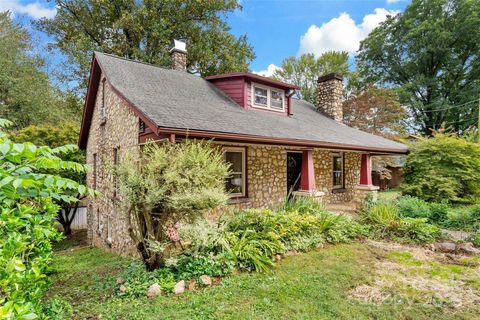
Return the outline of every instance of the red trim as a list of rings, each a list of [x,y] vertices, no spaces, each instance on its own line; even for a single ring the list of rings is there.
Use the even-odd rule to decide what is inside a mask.
[[[89,81],[82,118],[82,123],[80,131],[80,135],[78,144],[80,149],[85,149],[87,144],[88,136],[92,120],[94,110],[95,102],[102,71],[108,84],[112,91],[115,92],[118,97],[125,102],[132,112],[142,120],[154,132],[158,131],[156,124],[141,111],[119,91],[115,88],[109,80],[106,74],[104,73],[100,64],[94,54],[92,58],[92,62]]]
[[[315,179],[314,169],[313,150],[303,150],[302,161],[301,176],[300,187],[300,191],[312,191],[316,190],[316,186]]]
[[[360,185],[367,185],[369,186],[372,185],[371,163],[371,161],[370,154],[362,154],[361,159]]]
[[[157,133],[153,132],[149,132],[149,133],[140,134],[138,137],[138,143],[141,144],[142,144],[148,141],[148,140],[152,140],[157,141],[162,139],[162,137],[158,136]]]
[[[94,56],[93,55],[91,66],[90,77],[83,111],[82,120],[78,145],[79,145],[80,149],[85,149],[87,144],[88,136],[88,132],[91,124],[93,113],[93,107],[98,89],[100,77],[101,73],[97,71],[99,69],[99,65]]]
[[[263,83],[277,86],[285,88],[296,89],[300,89],[300,87],[298,86],[287,83],[269,78],[255,74],[247,72],[235,72],[237,73],[232,73],[215,75],[204,77],[205,80],[211,80],[229,78],[240,77],[244,77],[250,80],[255,80],[255,82],[259,82]]]
[[[324,142],[308,140],[277,138],[273,138],[250,135],[219,132],[171,128],[162,128],[158,128],[158,129],[158,134],[167,134],[174,133],[178,135],[182,135],[188,137],[193,137],[212,138],[233,141],[270,144],[296,146],[325,148],[339,150],[370,151],[376,151],[388,154],[406,154],[408,150],[368,147],[361,147],[353,145],[343,144],[339,144]]]

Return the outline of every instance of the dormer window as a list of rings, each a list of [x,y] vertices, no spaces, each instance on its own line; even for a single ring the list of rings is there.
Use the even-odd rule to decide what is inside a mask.
[[[252,106],[256,108],[260,108],[280,112],[284,112],[285,108],[284,101],[284,90],[269,87],[253,83],[252,82]]]

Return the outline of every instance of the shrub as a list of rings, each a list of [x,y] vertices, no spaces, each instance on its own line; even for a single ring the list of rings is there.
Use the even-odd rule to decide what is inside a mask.
[[[16,144],[9,140],[4,132],[0,131],[0,242],[0,316],[4,318],[27,319],[41,318],[43,311],[39,302],[50,281],[46,274],[51,261],[52,249],[51,241],[59,239],[60,235],[53,226],[57,213],[58,207],[53,201],[73,202],[78,200],[68,195],[74,191],[82,195],[87,192],[86,187],[57,174],[48,174],[44,172],[54,172],[62,174],[69,171],[84,172],[86,167],[77,163],[62,160],[60,156],[76,150],[76,146],[66,146],[53,149],[46,147],[38,147],[30,143]],[[0,120],[0,127],[7,125],[8,121]]]
[[[397,201],[399,216],[403,217],[418,218],[430,218],[431,212],[429,205],[424,200],[407,195],[405,196],[399,197]]]
[[[221,276],[229,274],[233,271],[232,264],[223,262],[227,261],[223,255],[214,256],[212,253],[211,255],[200,255],[196,256],[182,255],[175,259],[174,264],[170,263],[170,267],[174,273],[176,278],[187,280],[194,278],[198,278],[203,275],[214,276]]]
[[[326,210],[324,205],[318,201],[310,197],[290,197],[287,195],[284,200],[283,205],[278,209],[285,212],[296,212],[304,214],[313,214],[321,212],[325,212]]]
[[[443,225],[448,218],[448,216],[450,209],[449,205],[445,203],[430,203],[429,206],[431,214],[430,217],[430,221],[433,223],[440,224],[438,225]]]
[[[443,224],[445,227],[458,229],[462,229],[470,231],[476,230],[480,229],[480,205],[475,205],[468,207],[462,208],[458,208],[448,213],[448,218]]]
[[[386,237],[394,239],[398,239],[409,242],[429,242],[434,240],[439,234],[439,229],[437,226],[427,223],[428,219],[426,218],[415,218],[407,217],[403,218],[399,216],[399,211],[395,202],[379,202],[377,203],[370,203],[364,206],[361,211],[361,220],[365,223],[371,225],[375,234],[381,237]],[[410,198],[407,202],[413,202]]]
[[[440,202],[444,201],[453,202],[473,202],[480,194],[480,145],[476,143],[470,142],[457,136],[438,133],[433,138],[421,140],[410,145],[410,152],[407,158],[404,168],[404,183],[402,187],[404,193],[421,198],[426,201],[433,202]]]
[[[180,222],[190,222],[201,217],[205,210],[217,207],[226,203],[228,199],[225,189],[224,182],[229,173],[228,166],[225,162],[222,155],[211,143],[204,141],[187,140],[181,143],[175,144],[168,143],[160,145],[154,143],[145,145],[139,160],[137,156],[128,155],[115,170],[120,179],[120,192],[123,198],[122,202],[129,222],[129,234],[136,245],[137,249],[148,269],[152,270],[164,266],[175,246],[178,236],[178,227]]]
[[[425,218],[401,218],[397,229],[395,230],[394,234],[399,237],[409,242],[426,243],[434,241],[438,236],[440,231],[438,227],[434,225],[427,223],[428,220]]]
[[[172,292],[176,281],[174,273],[168,268],[162,268],[152,271],[148,271],[143,263],[136,261],[130,264],[120,276],[125,282],[115,284],[119,287],[122,285],[126,287],[126,291],[123,292],[119,290],[118,294],[122,296],[133,297],[138,297],[145,296],[148,288],[153,284],[158,283],[163,292],[169,293]]]
[[[252,271],[264,272],[273,266],[272,256],[277,253],[284,252],[284,247],[282,243],[274,232],[257,232],[251,229],[240,232],[231,232],[227,234],[227,237],[230,248],[230,252],[234,260],[240,269]]]
[[[469,242],[470,241],[472,242],[474,246],[479,247],[480,247],[480,231],[478,230],[469,238]]]
[[[398,228],[399,220],[398,208],[394,203],[390,202],[379,202],[372,204],[366,204],[361,210],[361,220],[366,223],[371,225],[382,232],[386,232]]]

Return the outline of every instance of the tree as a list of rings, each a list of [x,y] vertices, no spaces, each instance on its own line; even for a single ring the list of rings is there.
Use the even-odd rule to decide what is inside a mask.
[[[56,125],[45,124],[37,126],[33,125],[11,132],[9,136],[11,140],[21,143],[30,142],[40,146],[47,146],[51,148],[59,147],[63,145],[76,144],[78,140],[79,132],[79,125],[69,122],[64,122]],[[67,201],[57,200],[56,202],[59,206],[57,217],[57,221],[62,225],[65,235],[70,235],[72,231],[71,226],[78,209],[79,201]],[[85,154],[84,150],[77,150],[61,156],[64,161],[71,161],[79,163],[86,163]],[[77,172],[73,171],[64,174],[64,176],[81,184],[86,184],[86,175],[84,171]],[[72,196],[79,199],[80,195],[74,190]]]
[[[289,57],[283,60],[280,69],[276,70],[273,76],[273,78],[300,86],[301,87],[300,92],[297,92],[297,97],[306,100],[313,104],[316,104],[317,94],[317,81],[320,76],[333,72],[341,74],[345,76],[349,76],[348,56],[348,52],[337,52],[331,51],[323,54],[317,58],[312,54],[303,54],[299,57]]]
[[[15,128],[21,128],[31,124],[50,123],[55,123],[67,116],[74,116],[79,114],[79,108],[67,108],[67,99],[66,95],[53,88],[46,73],[40,70],[44,62],[37,56],[31,56],[32,43],[28,32],[20,26],[13,23],[8,12],[0,12],[0,116],[9,118],[13,123]],[[71,109],[77,109],[73,114]],[[72,102],[76,100],[68,100]]]
[[[0,315],[6,319],[30,319],[43,318],[40,300],[49,283],[47,275],[52,255],[52,241],[59,239],[59,235],[53,225],[58,209],[54,201],[61,201],[68,202],[77,200],[70,195],[74,189],[77,194],[83,195],[88,192],[86,187],[62,176],[65,172],[85,172],[86,166],[75,162],[63,161],[59,156],[77,150],[73,145],[59,147],[53,149],[45,146],[38,147],[29,142],[20,144],[12,142],[4,131],[0,129],[0,276]],[[0,127],[3,128],[11,123],[5,120],[0,120]],[[57,174],[44,173],[51,170],[61,173]]]
[[[390,17],[372,32],[361,44],[357,58],[357,64],[365,81],[383,86],[397,88],[400,95],[400,101],[408,107],[416,124],[423,133],[430,135],[432,129],[438,129],[443,123],[451,124],[457,132],[469,127],[476,119],[478,104],[473,102],[478,99],[480,88],[480,19],[480,0],[413,0],[403,13]],[[450,108],[457,105],[462,107]]]
[[[168,52],[172,39],[186,39],[188,47],[188,68],[190,72],[199,73],[203,76],[213,74],[247,70],[249,63],[254,57],[252,48],[247,42],[246,36],[235,37],[229,32],[229,28],[224,18],[225,14],[241,8],[236,0],[217,0],[207,1],[185,0],[145,0],[141,1],[123,0],[106,1],[102,0],[56,0],[57,13],[54,18],[40,20],[37,25],[43,31],[56,38],[55,47],[60,49],[68,58],[68,74],[73,74],[73,79],[85,85],[90,66],[92,51],[96,50],[167,67],[170,61]]]
[[[405,110],[401,105],[395,92],[391,89],[377,88],[373,86],[357,95],[351,95],[343,104],[344,121],[347,125],[375,134],[387,135],[396,134],[404,131],[404,126],[403,121],[407,115]]]
[[[225,180],[228,175],[228,166],[225,162],[221,153],[208,142],[188,140],[174,145],[169,143],[158,145],[153,143],[145,146],[139,159],[129,155],[115,170],[115,174],[119,177],[120,193],[129,224],[128,231],[149,271],[163,266],[173,249],[175,242],[179,241],[178,232],[179,222],[186,221],[192,221],[199,217],[204,211],[226,203],[228,196],[225,192]]]
[[[453,202],[474,202],[480,195],[480,144],[468,141],[462,137],[452,134],[446,133],[441,131],[434,133],[434,137],[427,139],[423,139],[411,144],[409,148],[410,152],[404,166],[404,183],[402,187],[404,193],[422,198],[427,201],[440,202],[446,201]]]

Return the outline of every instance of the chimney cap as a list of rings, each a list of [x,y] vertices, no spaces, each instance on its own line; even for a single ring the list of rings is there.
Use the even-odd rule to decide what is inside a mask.
[[[187,52],[186,47],[186,42],[181,40],[174,39],[172,42],[171,47],[169,51],[170,52],[176,51],[185,53]]]
[[[327,81],[332,80],[336,80],[343,81],[344,78],[343,75],[336,73],[332,73],[319,77],[317,81],[318,83]]]

